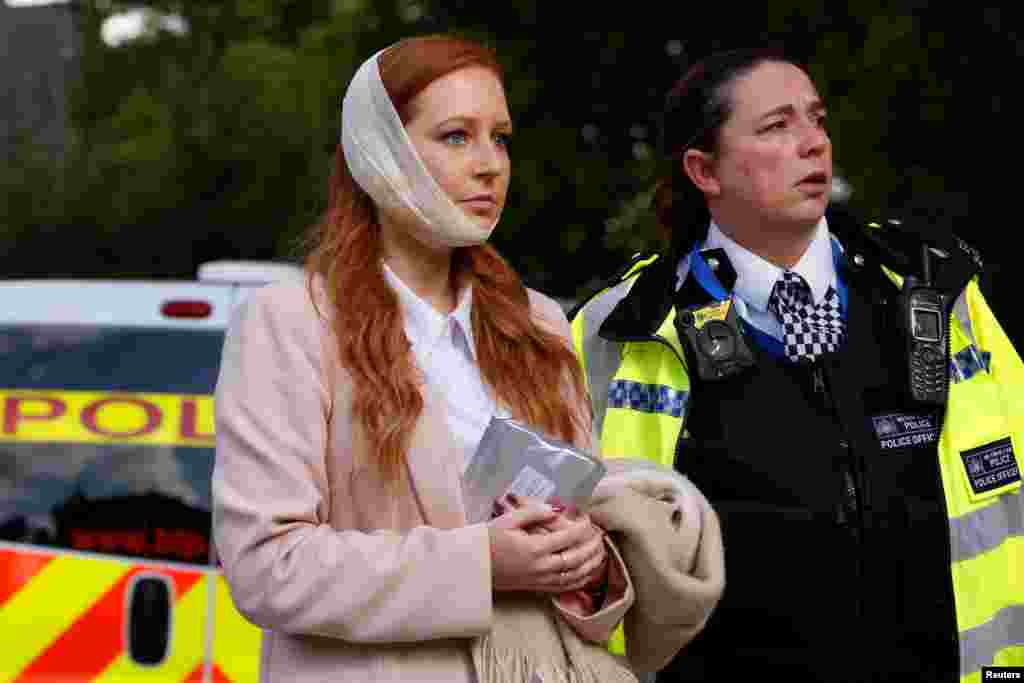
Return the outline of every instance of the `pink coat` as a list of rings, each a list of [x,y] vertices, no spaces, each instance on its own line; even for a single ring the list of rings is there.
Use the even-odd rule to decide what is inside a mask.
[[[362,434],[352,426],[349,377],[337,363],[328,323],[318,315],[303,284],[274,284],[256,291],[238,310],[226,337],[215,402],[217,453],[213,482],[214,541],[234,602],[243,615],[262,628],[261,681],[296,683],[402,681],[473,682],[469,640],[490,630],[493,615],[489,539],[486,524],[467,524],[461,498],[460,458],[447,430],[444,399],[424,388],[425,405],[407,453],[409,483],[399,496],[386,496]],[[633,587],[628,581],[624,594],[593,616],[580,617],[557,607],[582,637],[595,641],[605,640],[633,602]],[[569,340],[569,325],[555,301],[530,291],[531,307],[539,321]],[[318,301],[320,312],[330,312],[325,302]]]

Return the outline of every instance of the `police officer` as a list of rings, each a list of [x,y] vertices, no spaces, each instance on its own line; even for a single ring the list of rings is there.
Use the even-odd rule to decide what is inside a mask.
[[[832,180],[832,158],[824,105],[805,70],[779,53],[748,50],[716,54],[690,69],[668,95],[662,139],[673,170],[658,194],[658,213],[673,235],[668,253],[638,258],[573,315],[574,340],[588,379],[602,451],[608,457],[647,458],[677,467],[705,493],[722,518],[728,578],[724,597],[701,634],[658,674],[658,681],[748,680],[827,681],[977,681],[983,665],[1024,665],[1024,566],[1020,466],[1024,444],[1024,366],[977,288],[981,262],[975,251],[946,231],[898,224],[860,225],[826,212]],[[627,633],[611,644],[613,651],[629,647]]]

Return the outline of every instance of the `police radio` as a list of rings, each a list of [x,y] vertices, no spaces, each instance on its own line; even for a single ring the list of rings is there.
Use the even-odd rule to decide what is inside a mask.
[[[909,275],[905,277],[897,303],[900,326],[906,339],[907,365],[909,372],[909,393],[913,399],[920,402],[941,405],[945,403],[948,394],[949,350],[944,295],[931,284],[931,249],[926,245],[922,245],[922,279]]]
[[[743,333],[731,298],[705,305],[689,307],[678,312],[675,321],[677,333],[689,351],[689,355],[696,363],[697,374],[702,380],[709,381],[721,380],[735,375],[755,365],[756,361]]]

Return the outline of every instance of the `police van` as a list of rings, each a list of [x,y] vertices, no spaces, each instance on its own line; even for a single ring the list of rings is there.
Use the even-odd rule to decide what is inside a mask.
[[[233,309],[255,288],[274,280],[303,278],[301,268],[287,263],[214,262],[201,265],[196,281],[0,281],[0,519],[0,682],[31,683],[121,681],[248,683],[258,680],[260,631],[237,614],[211,552],[211,478],[214,460],[213,395],[225,330]]]

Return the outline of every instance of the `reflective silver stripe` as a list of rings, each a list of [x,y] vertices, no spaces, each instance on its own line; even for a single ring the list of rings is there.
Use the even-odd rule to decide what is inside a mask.
[[[1009,646],[1024,645],[1024,604],[1016,604],[1000,610],[990,621],[960,633],[960,676],[966,676],[978,671],[984,666],[992,666],[996,653]]]
[[[960,293],[954,304],[953,312],[960,324],[971,345],[977,346],[973,333],[972,325],[969,314],[969,308],[966,299],[966,289]]]
[[[628,293],[636,278],[631,278],[607,290],[596,297],[583,307],[579,314],[583,316],[583,352],[594,417],[593,426],[595,435],[600,436],[607,407],[609,385],[622,360],[620,344],[603,339],[598,334],[599,328],[615,307]]]
[[[1000,495],[996,502],[981,509],[950,520],[952,559],[954,563],[968,560],[996,547],[1009,537],[1024,536],[1024,499],[1019,488],[1016,492]]]

